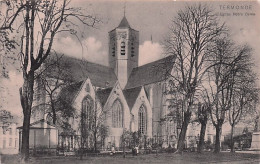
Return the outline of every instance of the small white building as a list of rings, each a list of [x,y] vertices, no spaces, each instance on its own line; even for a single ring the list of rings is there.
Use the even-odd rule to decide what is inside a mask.
[[[58,130],[50,123],[43,119],[40,120],[35,122],[30,125],[30,134],[29,139],[30,137],[29,146],[30,150],[43,149],[54,149],[56,150],[58,143]],[[19,137],[19,146],[21,149],[22,137],[22,127],[18,127],[20,136]]]
[[[0,122],[0,154],[17,154],[19,149],[18,139],[19,137],[18,132],[17,128],[16,130],[17,124],[15,123],[6,123]]]

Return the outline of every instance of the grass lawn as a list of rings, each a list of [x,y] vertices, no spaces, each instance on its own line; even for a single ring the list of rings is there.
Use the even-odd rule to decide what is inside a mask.
[[[133,156],[129,154],[124,158],[120,155],[111,156],[89,157],[84,157],[83,161],[76,157],[33,157],[30,159],[30,163],[49,164],[75,164],[73,163],[82,164],[86,163],[91,164],[120,164],[140,164],[147,163],[151,164],[162,163],[175,163],[177,164],[182,163],[186,164],[193,163],[242,163],[240,164],[249,163],[260,163],[260,154],[231,153],[227,152],[222,152],[218,154],[214,154],[210,152],[206,152],[202,154],[186,152],[182,154],[176,154],[166,153],[158,154],[158,157],[156,154],[152,154]],[[11,155],[9,156],[2,156],[2,163],[7,164],[19,163],[19,157],[16,155]]]

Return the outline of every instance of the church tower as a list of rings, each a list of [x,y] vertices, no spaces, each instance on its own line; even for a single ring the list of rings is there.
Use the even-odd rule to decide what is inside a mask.
[[[131,28],[125,16],[124,14],[124,16],[120,23],[118,27],[117,27],[113,30],[109,32],[109,63],[110,67],[114,69],[114,71],[119,81],[120,86],[124,89],[132,69],[138,66],[139,48],[139,32]]]

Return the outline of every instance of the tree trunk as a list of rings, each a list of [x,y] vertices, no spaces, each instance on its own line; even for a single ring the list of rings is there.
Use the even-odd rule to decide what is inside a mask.
[[[220,142],[222,129],[222,124],[218,124],[215,128],[216,128],[216,136],[215,147],[215,151],[213,152],[218,153],[220,152],[220,144],[221,140]]]
[[[125,135],[123,131],[123,158],[127,157],[126,156],[125,151]]]
[[[234,152],[234,144],[233,135],[235,126],[233,124],[231,127],[231,144],[230,142],[231,146],[231,152]]]
[[[206,128],[207,123],[203,122],[201,124],[200,136],[198,148],[198,152],[201,153],[203,151],[204,145],[204,140],[205,136]]]
[[[188,125],[190,121],[191,113],[192,112],[185,112],[184,115],[184,119],[182,124],[182,128],[180,133],[178,141],[177,150],[178,152],[182,152],[184,148],[185,143],[184,143],[186,135]]]
[[[95,129],[94,138],[94,148],[95,154],[97,151],[97,134],[96,130],[98,129]],[[97,128],[97,127],[96,126],[96,128]]]
[[[53,118],[53,123],[55,126],[57,118],[56,116],[55,105],[54,102],[55,104],[55,102],[52,97],[52,95],[50,96],[51,98],[50,97],[51,101],[51,105]]]
[[[30,118],[29,114],[25,114],[27,115],[24,115],[23,125],[22,136],[22,146],[21,150],[22,160],[26,162],[28,161],[29,157],[29,141],[30,125]]]
[[[35,72],[31,71],[27,74],[29,75],[24,75],[24,82],[22,88],[20,88],[20,100],[23,111],[24,118],[23,122],[22,139],[22,145],[21,150],[22,160],[23,162],[27,162],[29,159],[29,142],[30,126],[31,108],[32,108],[33,96],[34,77],[34,73]]]

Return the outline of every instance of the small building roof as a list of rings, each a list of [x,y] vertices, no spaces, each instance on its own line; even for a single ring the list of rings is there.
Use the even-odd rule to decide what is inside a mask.
[[[175,56],[168,56],[168,57],[155,61],[139,67],[134,68],[131,73],[128,80],[126,87],[125,86],[126,89],[133,88],[140,86],[144,86],[145,85],[162,81],[166,79],[170,74],[172,70],[175,58]]]
[[[40,119],[42,120],[39,120],[30,124],[30,129],[55,129],[56,128],[53,124],[49,122],[44,119]],[[16,129],[21,129],[24,127],[22,126],[21,126]],[[46,125],[48,126],[45,126]]]
[[[123,90],[123,95],[124,93],[125,98],[130,109],[131,110],[133,106],[134,105],[137,98],[140,92],[142,87],[140,85],[139,87],[128,89]]]

